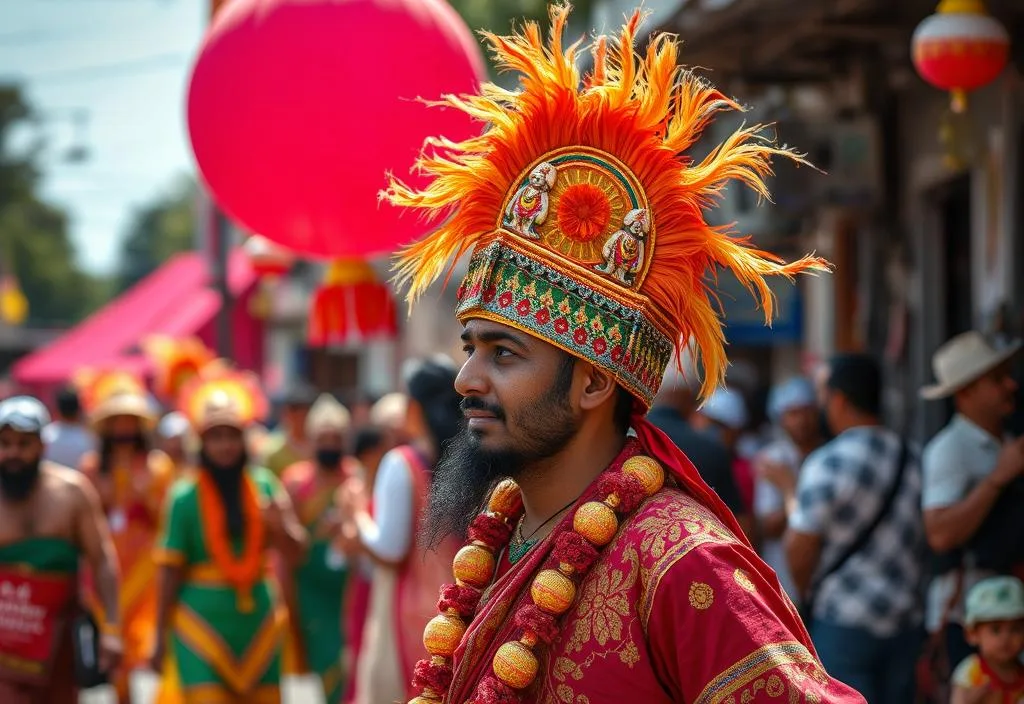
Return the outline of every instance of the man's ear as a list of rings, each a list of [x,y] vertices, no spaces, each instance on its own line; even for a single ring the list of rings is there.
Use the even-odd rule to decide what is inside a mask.
[[[601,406],[616,395],[618,386],[613,376],[605,370],[589,363],[577,363],[577,373],[583,376],[582,392],[579,401],[581,409],[590,410]]]

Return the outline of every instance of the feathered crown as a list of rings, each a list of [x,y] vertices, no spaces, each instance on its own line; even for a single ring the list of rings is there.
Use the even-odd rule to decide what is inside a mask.
[[[178,404],[178,410],[186,416],[197,434],[216,426],[225,425],[245,430],[253,423],[261,420],[267,415],[268,403],[255,374],[234,369],[225,360],[216,360],[206,365],[184,385],[180,393]]]
[[[146,386],[140,377],[128,371],[93,368],[84,368],[77,371],[74,377],[74,385],[78,391],[82,405],[94,427],[101,428],[103,423],[113,416],[132,416],[140,419],[146,427],[152,426],[156,420],[155,409],[151,406]]]
[[[95,368],[80,368],[73,377],[73,385],[79,394],[82,406],[88,413],[92,413],[102,404],[115,396],[131,395],[145,398],[147,394],[146,388],[142,379],[129,371]]]
[[[185,384],[198,373],[207,364],[215,360],[215,354],[197,338],[189,338],[179,339],[164,335],[154,335],[145,339],[141,346],[154,368],[154,387],[158,395],[166,401],[173,402]]]
[[[546,46],[537,23],[528,22],[520,33],[505,37],[483,32],[501,69],[521,73],[519,91],[484,83],[479,95],[445,96],[439,104],[461,110],[488,126],[480,136],[456,143],[440,138],[429,139],[416,167],[433,178],[423,190],[414,190],[393,176],[382,198],[444,221],[431,235],[401,251],[396,267],[399,282],[409,284],[410,303],[472,249],[469,271],[458,291],[458,318],[486,318],[516,327],[608,370],[648,407],[674,352],[691,340],[704,372],[702,395],[706,395],[724,379],[726,360],[722,325],[711,288],[716,265],[727,267],[759,298],[770,323],[774,300],[764,277],[827,268],[826,261],[810,256],[789,264],[706,222],[703,215],[730,180],[740,181],[767,199],[766,178],[772,156],[801,157],[767,140],[760,126],[740,128],[696,164],[685,155],[720,111],[741,109],[712,86],[677,64],[678,46],[673,36],[656,35],[642,55],[633,48],[642,14],[634,13],[611,44],[602,36],[593,42],[593,72],[582,81],[576,64],[580,43],[562,44],[569,6],[551,7],[552,26]]]

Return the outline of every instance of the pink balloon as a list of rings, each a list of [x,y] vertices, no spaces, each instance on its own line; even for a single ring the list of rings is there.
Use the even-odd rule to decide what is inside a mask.
[[[189,134],[199,170],[219,206],[240,225],[296,252],[315,257],[363,256],[389,252],[423,234],[424,223],[376,200],[388,170],[405,178],[427,136],[443,135],[460,141],[481,129],[458,111],[424,106],[417,98],[436,99],[444,93],[472,92],[486,72],[479,48],[464,22],[444,0],[231,0],[219,13],[206,37],[189,82],[187,113]]]

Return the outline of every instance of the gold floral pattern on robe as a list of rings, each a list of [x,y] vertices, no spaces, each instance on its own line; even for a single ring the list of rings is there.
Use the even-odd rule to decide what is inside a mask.
[[[668,488],[649,500],[626,522],[580,586],[576,607],[565,615],[560,636],[542,656],[541,677],[527,699],[545,704],[595,704],[613,701],[632,701],[656,704],[683,701],[704,704],[779,702],[854,702],[845,688],[835,700],[819,696],[831,686],[814,654],[802,645],[795,631],[800,629],[782,595],[776,595],[767,580],[775,578],[710,512],[683,493]],[[733,610],[746,607],[758,629],[768,623],[765,633],[747,632]],[[715,637],[723,638],[727,648],[716,647]]]

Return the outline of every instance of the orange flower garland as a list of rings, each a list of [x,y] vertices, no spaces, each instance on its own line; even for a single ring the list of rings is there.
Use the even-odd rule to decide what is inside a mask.
[[[252,589],[263,575],[263,553],[265,530],[255,487],[249,476],[243,476],[241,496],[244,525],[244,537],[242,554],[236,557],[230,543],[223,504],[211,479],[200,471],[197,476],[202,528],[206,548],[211,558],[237,592],[239,609],[248,613],[253,607]]]
[[[524,690],[532,684],[540,669],[540,663],[534,651],[538,645],[551,643],[556,638],[559,618],[569,610],[577,595],[577,584],[581,582],[598,556],[598,551],[611,541],[619,526],[617,514],[628,515],[646,498],[660,490],[664,482],[664,470],[654,458],[638,454],[626,458],[619,469],[607,472],[597,483],[598,496],[605,496],[601,501],[590,500],[578,507],[573,516],[572,529],[559,536],[548,567],[534,577],[531,587],[532,604],[519,609],[513,618],[521,633],[520,639],[503,643],[494,654],[490,673],[479,684],[470,704],[494,704],[520,701]],[[458,553],[453,565],[456,583],[443,588],[439,608],[441,612],[425,628],[423,641],[431,659],[418,662],[413,683],[423,692],[408,704],[440,704],[452,679],[452,657],[467,629],[483,589],[493,581],[497,554],[509,540],[511,521],[523,511],[518,486],[511,480],[503,480],[492,493],[486,511],[476,519],[470,529],[470,543]]]

